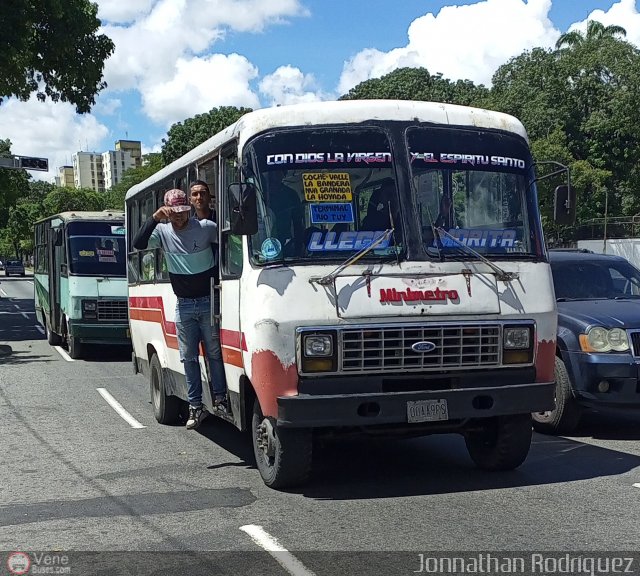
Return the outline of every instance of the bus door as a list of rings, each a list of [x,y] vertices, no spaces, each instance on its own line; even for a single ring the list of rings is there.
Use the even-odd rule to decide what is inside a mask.
[[[240,281],[243,264],[243,238],[229,233],[229,215],[226,192],[230,183],[239,181],[236,158],[236,147],[223,150],[221,158],[219,184],[216,188],[218,223],[220,230],[220,252],[219,256],[221,285],[219,291],[221,303],[220,334],[223,358],[230,400],[234,417],[239,418],[244,412],[235,403],[241,401],[240,392],[240,381],[244,373],[244,362],[243,357],[246,350],[246,345],[240,322]],[[236,426],[243,428],[251,425],[251,422],[235,421]]]
[[[62,256],[64,249],[64,228],[62,226],[51,229],[52,238],[48,244],[49,256],[48,260],[49,262],[49,308],[50,306],[49,320],[52,331],[58,334],[62,334],[62,318],[60,302],[60,277],[61,273],[66,274],[66,270],[61,269],[63,259]]]

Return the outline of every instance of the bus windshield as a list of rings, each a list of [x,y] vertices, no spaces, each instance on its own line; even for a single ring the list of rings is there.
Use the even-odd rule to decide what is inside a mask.
[[[540,232],[538,223],[530,217],[527,202],[534,192],[528,190],[531,177],[531,160],[527,145],[522,139],[500,133],[465,130],[414,127],[407,130],[407,145],[410,153],[411,173],[416,202],[416,210],[420,220],[423,246],[429,254],[448,255],[461,253],[466,246],[481,254],[495,256],[534,254],[541,243],[535,241]]]
[[[124,236],[69,236],[69,266],[71,274],[80,275],[120,277],[126,277],[126,253]]]
[[[401,227],[398,193],[394,175],[390,142],[386,134],[375,127],[345,129],[330,128],[285,130],[257,137],[245,147],[244,164],[246,177],[257,187],[259,231],[250,238],[250,253],[253,263],[260,264],[297,260],[342,260],[363,249],[393,228],[395,233],[389,235],[364,257],[368,260],[395,257],[403,248],[403,235]]]

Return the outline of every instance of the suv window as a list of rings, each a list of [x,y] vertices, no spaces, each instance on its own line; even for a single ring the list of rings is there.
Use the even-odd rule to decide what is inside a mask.
[[[551,263],[555,291],[557,300],[607,299],[640,297],[640,272],[629,263],[624,261],[600,261],[588,260],[576,261],[557,261]]]

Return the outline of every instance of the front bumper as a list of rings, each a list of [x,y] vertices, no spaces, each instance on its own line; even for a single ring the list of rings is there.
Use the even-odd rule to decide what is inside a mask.
[[[76,320],[69,320],[69,334],[83,343],[92,343],[114,345],[125,345],[131,343],[129,327],[128,322],[124,321],[120,323],[100,323],[88,321]]]
[[[579,352],[563,352],[563,359],[566,366],[570,368],[573,392],[581,404],[591,407],[603,406],[608,407],[640,408],[640,364],[628,353],[604,353],[600,354]],[[609,384],[609,391],[604,393],[597,391],[598,384],[606,380]]]
[[[447,400],[449,418],[447,422],[463,420],[552,410],[554,406],[554,383],[533,383],[508,386],[470,388],[466,389],[379,393],[318,395],[301,395],[278,398],[278,425],[286,427],[363,427],[393,424],[405,424],[408,428],[417,424],[408,424],[407,402],[426,400]],[[439,421],[431,423],[442,427],[446,422]],[[418,425],[425,426],[425,422]]]

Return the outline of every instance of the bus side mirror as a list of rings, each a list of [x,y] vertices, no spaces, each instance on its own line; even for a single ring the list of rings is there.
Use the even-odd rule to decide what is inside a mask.
[[[228,189],[228,193],[230,213],[230,233],[237,235],[254,235],[258,230],[257,203],[255,187],[249,183],[234,183],[229,185]]]
[[[571,225],[575,222],[576,214],[576,194],[574,189],[567,185],[557,186],[554,192],[554,223],[561,225]]]
[[[57,246],[62,246],[63,242],[63,236],[62,229],[59,228],[54,230],[54,245]]]

